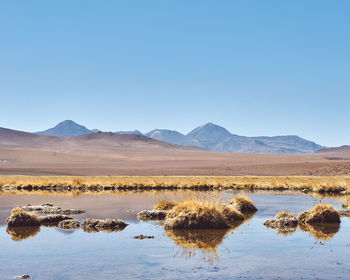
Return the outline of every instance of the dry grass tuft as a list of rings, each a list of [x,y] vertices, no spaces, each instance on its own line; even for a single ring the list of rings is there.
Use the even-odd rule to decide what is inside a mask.
[[[328,204],[317,204],[312,209],[303,212],[298,215],[298,222],[300,223],[313,224],[324,224],[335,223],[339,224],[341,222],[340,220],[340,216],[338,212],[332,205]]]
[[[154,207],[155,210],[170,210],[175,206],[177,205],[177,202],[168,200],[162,200],[158,202],[157,202],[155,206]]]
[[[257,210],[257,209],[251,199],[245,196],[235,196],[229,203],[229,204],[235,207],[239,212],[243,213],[252,212],[256,212]]]
[[[23,211],[21,208],[18,207],[11,210],[11,216],[7,218],[7,223],[9,227],[24,226],[40,226],[40,218],[36,215],[35,214]]]
[[[226,205],[216,204],[211,202],[196,200],[184,200],[176,205],[175,207],[168,212],[165,223],[165,227],[169,229],[223,229],[230,228],[233,223],[244,220],[243,215],[231,207]]]
[[[68,187],[72,188],[85,187],[96,187],[105,186],[119,188],[131,187],[135,189],[145,189],[149,188],[164,189],[182,188],[201,189],[205,190],[219,188],[239,189],[250,190],[285,190],[289,189],[296,190],[301,190],[305,192],[313,192],[326,193],[324,192],[338,193],[343,192],[350,193],[350,176],[252,176],[0,176],[0,187],[6,188],[9,187],[17,187],[24,188],[29,187],[35,190],[35,188],[57,187]]]

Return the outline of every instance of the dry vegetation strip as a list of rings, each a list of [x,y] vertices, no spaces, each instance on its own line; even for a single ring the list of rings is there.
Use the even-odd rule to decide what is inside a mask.
[[[240,189],[245,189],[280,190],[285,189],[300,190],[318,192],[343,192],[350,193],[350,176],[327,176],[322,177],[284,176],[0,176],[0,187],[4,190],[15,187],[19,188],[25,188],[62,187],[74,189],[88,187],[88,188],[99,187],[107,188],[146,189],[157,189],[178,188],[203,189],[210,188],[217,189],[221,188]]]

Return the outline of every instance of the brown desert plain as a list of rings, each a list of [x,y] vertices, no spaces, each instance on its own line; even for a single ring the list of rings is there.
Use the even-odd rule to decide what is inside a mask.
[[[39,135],[4,128],[0,128],[0,175],[63,175],[98,176],[107,175],[116,176],[120,175],[125,176],[133,175],[144,176],[323,176],[346,175],[350,174],[350,147],[346,146],[338,148],[325,149],[312,154],[292,155],[270,154],[244,154],[217,152],[171,144],[159,141],[141,135],[124,135],[106,132],[102,132],[69,138]]]

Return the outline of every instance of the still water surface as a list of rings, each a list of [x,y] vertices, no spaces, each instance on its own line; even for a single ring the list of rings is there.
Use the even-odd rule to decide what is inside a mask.
[[[298,229],[292,234],[282,235],[271,229],[266,228],[263,223],[274,216],[279,211],[286,210],[298,213],[311,207],[321,199],[293,193],[273,194],[267,192],[248,194],[260,210],[248,221],[230,231],[165,231],[160,222],[141,222],[136,219],[136,214],[139,210],[151,208],[158,199],[184,197],[183,192],[129,193],[120,194],[87,194],[79,196],[63,195],[50,196],[25,194],[15,195],[0,195],[0,279],[13,279],[14,275],[28,274],[34,279],[193,279],[350,279],[350,220],[343,217],[339,231],[326,234],[304,232]],[[76,231],[65,231],[54,228],[41,227],[39,232],[31,232],[29,237],[21,241],[14,241],[6,231],[5,221],[13,206],[44,203],[50,202],[64,208],[77,208],[86,210],[86,214],[76,217],[80,220],[86,217],[99,218],[122,218],[130,224],[122,232],[106,233],[86,233],[80,229]],[[338,209],[342,208],[343,198],[325,198],[321,200],[332,204]],[[154,239],[139,240],[132,237],[139,234],[154,235]],[[218,195],[228,201],[234,194],[228,192],[223,192]]]

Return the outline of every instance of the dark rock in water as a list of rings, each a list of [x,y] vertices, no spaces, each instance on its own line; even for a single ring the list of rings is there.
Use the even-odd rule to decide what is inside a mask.
[[[141,234],[141,235],[134,236],[134,239],[141,239],[139,240],[148,239],[154,239],[154,236],[150,236],[144,235]]]
[[[7,222],[8,226],[12,227],[19,226],[40,226],[40,221],[39,217],[34,214],[30,213],[28,213],[19,208],[14,208],[11,213],[11,216],[7,218]]]
[[[45,210],[41,211],[41,213],[46,214],[54,214],[71,215],[77,215],[85,213],[85,211],[76,209],[59,209],[57,210]]]
[[[298,225],[298,221],[294,214],[285,211],[278,213],[273,219],[269,220],[267,220],[264,224],[265,226],[270,228],[277,229],[278,233],[283,234],[288,234],[293,233]]]
[[[58,227],[65,230],[76,230],[80,227],[80,223],[78,221],[74,220],[64,220],[59,222]]]
[[[55,206],[51,204],[43,204],[39,205],[32,205],[22,206],[21,209],[23,209],[25,211],[32,212],[36,212],[40,214],[52,214],[71,215],[76,215],[80,214],[85,213],[85,211],[77,209],[62,209],[59,207]]]
[[[340,216],[345,217],[350,217],[350,210],[348,209],[346,210],[339,210],[338,212]]]
[[[29,279],[30,277],[31,276],[26,274],[24,275],[17,276],[14,278],[19,279]]]
[[[39,205],[32,205],[20,206],[22,207],[19,207],[25,211],[30,212],[40,212],[44,210],[51,209],[61,209],[58,207],[54,206],[51,204],[43,204]]]
[[[137,218],[144,221],[153,220],[161,220],[165,219],[167,212],[166,210],[142,210],[144,211],[140,211],[137,215]]]
[[[73,219],[72,217],[64,215],[58,214],[53,214],[55,215],[51,215],[40,217],[40,221],[41,225],[48,226],[56,226],[60,223],[59,222],[66,220],[70,220]]]
[[[86,219],[82,222],[81,226],[85,232],[93,232],[104,231],[109,232],[120,231],[124,229],[128,224],[123,221],[119,219],[103,219],[105,220],[97,219]]]

